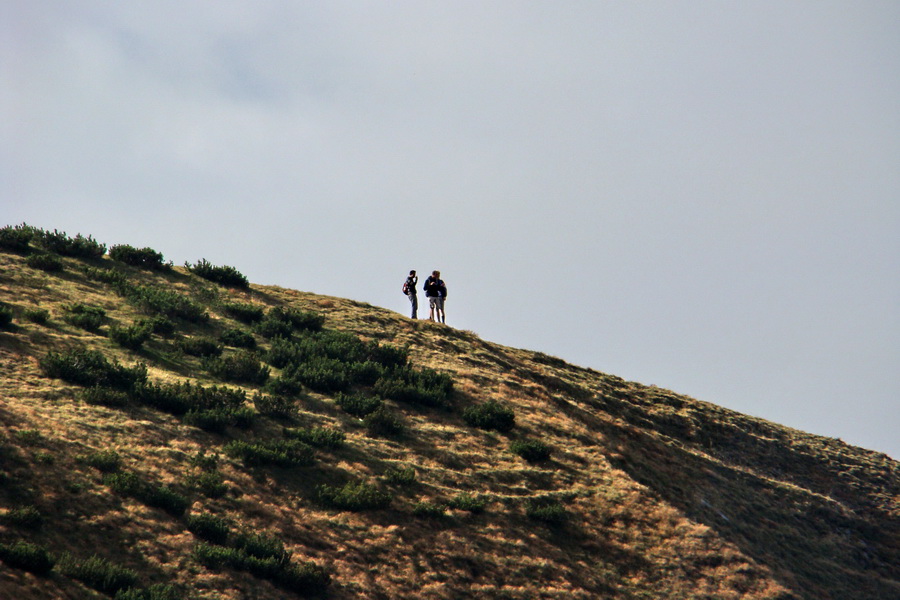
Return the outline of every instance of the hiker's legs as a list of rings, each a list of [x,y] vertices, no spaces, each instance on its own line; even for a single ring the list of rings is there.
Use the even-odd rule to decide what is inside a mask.
[[[439,304],[439,319],[441,323],[445,323],[445,299],[441,297]]]
[[[413,319],[417,319],[417,307],[418,309],[417,295],[413,293],[414,294],[408,294],[409,300],[410,298],[412,312],[411,317]]]
[[[439,309],[438,302],[441,299],[433,297],[429,297],[429,308],[430,306],[429,319],[434,321],[436,316],[436,312],[440,310]],[[439,317],[439,312],[438,313],[438,319]]]

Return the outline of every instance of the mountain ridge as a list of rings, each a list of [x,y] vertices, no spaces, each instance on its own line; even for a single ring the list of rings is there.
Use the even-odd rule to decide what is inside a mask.
[[[537,352],[496,345],[466,331],[408,318],[361,302],[242,281],[235,271],[209,265],[165,266],[160,255],[139,252],[143,265],[116,260],[84,239],[93,256],[66,256],[66,235],[43,237],[32,233],[25,245],[0,251],[0,296],[13,320],[1,334],[3,490],[0,494],[1,593],[19,597],[274,598],[321,594],[335,598],[892,598],[900,596],[900,482],[897,463],[888,456],[751,417],[657,387],[631,382]],[[83,386],[47,373],[51,357],[78,350],[129,370],[146,364],[146,382],[119,392],[110,386]],[[189,382],[192,390],[229,389],[243,398],[225,413],[160,409],[160,397]],[[104,592],[78,576],[93,553],[103,562],[135,573],[130,584]],[[268,441],[313,455],[311,464],[257,464],[248,452]],[[56,563],[43,574],[20,568],[8,555],[20,541],[45,550]],[[354,380],[341,390],[325,390],[322,367],[352,366]],[[229,367],[252,355],[259,381],[226,382]],[[136,349],[129,349],[158,316],[175,325],[170,333],[150,331]],[[76,325],[75,312],[91,315],[91,307],[103,311],[93,331]],[[121,465],[105,474],[92,464],[104,452],[114,453]],[[382,421],[349,411],[380,400]],[[249,539],[260,531],[273,552],[253,554]],[[219,346],[218,357],[191,355],[203,339]],[[328,358],[290,353],[324,351],[326,342],[338,348]],[[208,495],[206,479],[225,487],[222,496]],[[231,343],[253,339],[254,350],[222,341],[229,330]],[[241,309],[260,314],[254,322],[237,317]],[[211,525],[220,526],[218,542],[211,540]],[[130,489],[127,473],[140,480]]]

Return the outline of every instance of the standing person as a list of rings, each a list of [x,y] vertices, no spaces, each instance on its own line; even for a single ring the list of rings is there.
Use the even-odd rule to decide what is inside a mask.
[[[423,288],[429,301],[430,312],[429,317],[430,320],[445,323],[444,302],[447,296],[447,289],[445,283],[440,277],[440,271],[435,270],[426,280]]]
[[[411,304],[412,312],[411,319],[417,319],[417,310],[418,306],[416,285],[417,287],[418,278],[415,270],[411,270],[408,277],[403,285],[403,291],[407,296]]]

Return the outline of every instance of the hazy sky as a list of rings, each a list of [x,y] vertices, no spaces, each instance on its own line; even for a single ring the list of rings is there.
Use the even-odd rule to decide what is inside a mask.
[[[675,391],[773,421],[900,456],[900,3],[860,1],[590,1],[182,1],[4,0],[0,8],[0,221],[89,234],[103,242],[153,247],[178,264],[203,258],[240,269],[251,281],[346,297],[407,313],[400,287],[408,269],[441,270],[449,288],[448,323],[504,344],[547,352],[574,363]]]

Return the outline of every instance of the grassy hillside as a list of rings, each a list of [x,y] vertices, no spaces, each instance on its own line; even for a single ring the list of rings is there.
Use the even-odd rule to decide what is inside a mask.
[[[900,475],[890,457],[743,415],[668,391],[575,366],[545,354],[491,344],[479,336],[345,299],[250,283],[236,270],[205,262],[174,268],[151,249],[107,248],[93,240],[8,226],[0,237],[0,597],[153,599],[410,598],[809,599],[900,599]]]

